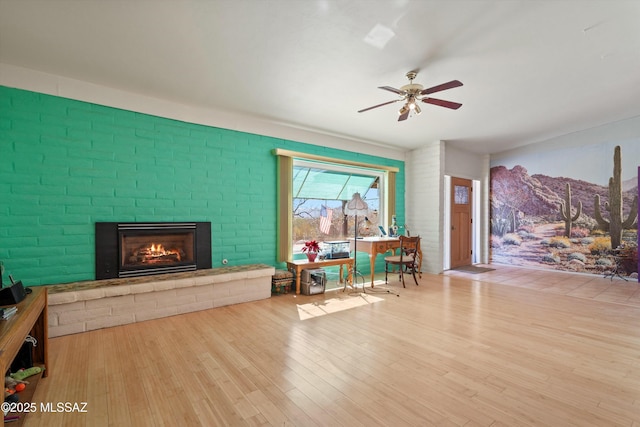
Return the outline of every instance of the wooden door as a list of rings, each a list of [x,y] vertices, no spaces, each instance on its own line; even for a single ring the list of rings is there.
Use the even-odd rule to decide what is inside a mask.
[[[450,240],[451,244],[450,267],[453,268],[471,264],[472,246],[472,181],[465,179],[452,177],[451,182],[451,229]]]

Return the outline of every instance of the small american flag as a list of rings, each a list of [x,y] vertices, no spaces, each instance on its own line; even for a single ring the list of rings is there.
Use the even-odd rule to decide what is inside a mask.
[[[325,234],[329,234],[331,226],[332,216],[332,210],[327,209],[324,205],[321,207],[320,216],[320,231]]]

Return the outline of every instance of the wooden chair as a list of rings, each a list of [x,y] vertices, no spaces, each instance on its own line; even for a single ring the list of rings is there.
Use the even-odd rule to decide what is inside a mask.
[[[389,256],[385,257],[385,283],[388,283],[388,273],[395,271],[389,269],[390,265],[394,270],[397,265],[399,268],[399,278],[405,288],[404,273],[411,273],[417,286],[418,284],[416,274],[420,264],[419,262],[420,252],[420,236],[415,237],[399,236],[400,244],[400,251],[399,255]]]

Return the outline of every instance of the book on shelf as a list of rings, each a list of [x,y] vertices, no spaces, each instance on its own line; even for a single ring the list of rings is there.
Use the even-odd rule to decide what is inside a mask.
[[[0,315],[3,320],[9,319],[11,317],[17,312],[17,308],[18,307],[14,306],[12,307],[1,309],[2,311],[1,315]]]

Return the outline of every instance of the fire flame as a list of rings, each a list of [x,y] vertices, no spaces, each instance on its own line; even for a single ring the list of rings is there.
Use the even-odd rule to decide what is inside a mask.
[[[175,255],[178,261],[181,261],[181,257],[179,251],[172,249],[168,250],[164,248],[162,244],[157,244],[152,243],[148,249],[147,247],[147,252],[150,257],[160,257],[170,255]]]

